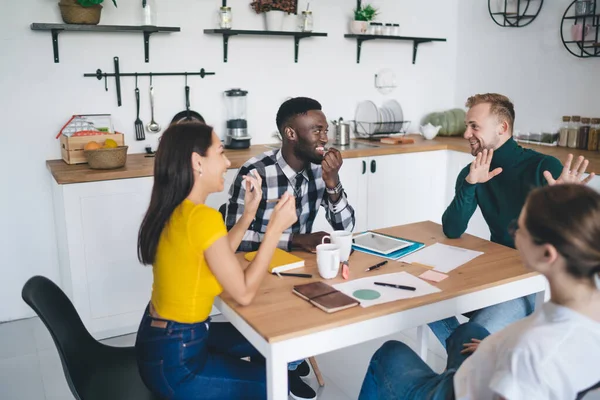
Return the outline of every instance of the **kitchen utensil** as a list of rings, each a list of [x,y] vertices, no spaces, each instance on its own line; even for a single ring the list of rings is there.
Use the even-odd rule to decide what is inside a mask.
[[[333,121],[335,134],[335,144],[343,146],[350,144],[350,124],[347,123],[343,123],[343,118],[340,117],[338,121],[335,120]]]
[[[248,91],[237,88],[224,91],[227,110],[227,119],[226,123],[227,131],[225,141],[225,148],[232,149],[244,149],[249,147],[251,137],[248,133],[246,115],[246,104]]]
[[[145,140],[144,127],[139,115],[140,109],[140,97],[139,90],[136,86],[135,91],[136,101],[137,117],[134,126],[135,126],[136,140]]]
[[[156,133],[160,132],[161,128],[161,127],[154,119],[154,90],[152,84],[150,87],[150,93],[151,115],[151,120],[148,124],[147,127],[148,131],[152,133]]]
[[[186,83],[185,89],[185,93],[186,113],[186,120],[192,120],[190,113],[190,88]]]

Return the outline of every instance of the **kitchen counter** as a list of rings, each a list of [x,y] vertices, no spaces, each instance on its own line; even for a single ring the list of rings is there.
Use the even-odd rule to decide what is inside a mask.
[[[58,184],[68,184],[132,178],[149,177],[153,175],[154,157],[148,157],[144,154],[128,154],[125,167],[112,170],[93,170],[86,164],[70,165],[61,160],[48,160],[46,163],[49,170]],[[415,140],[415,144],[405,144],[395,145],[359,140],[353,142],[365,145],[355,148],[341,149],[344,158],[356,158],[441,150],[451,150],[469,153],[469,144],[464,138],[450,137],[439,137],[433,140],[425,140],[419,135],[407,135]],[[600,152],[595,152],[564,148],[526,144],[520,144],[526,148],[531,148],[541,153],[551,155],[563,162],[569,153],[576,155],[583,155],[591,161],[587,171],[600,173]],[[244,150],[224,150],[231,163],[231,168],[236,169],[242,166],[248,159],[279,146],[280,145],[254,145]]]

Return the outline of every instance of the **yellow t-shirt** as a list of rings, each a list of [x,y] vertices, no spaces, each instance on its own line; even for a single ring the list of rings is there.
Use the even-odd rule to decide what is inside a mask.
[[[204,257],[204,251],[210,247],[214,242],[228,233],[220,212],[203,204],[196,204],[186,198],[175,210],[160,237],[153,269],[154,279],[152,291],[152,303],[157,313],[163,318],[183,323],[197,323],[207,319],[211,311],[215,296],[219,295],[223,289],[209,268]]]

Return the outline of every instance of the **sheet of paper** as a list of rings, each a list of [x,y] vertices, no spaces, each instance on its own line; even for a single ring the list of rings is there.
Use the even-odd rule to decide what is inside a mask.
[[[372,277],[359,279],[344,283],[333,285],[334,288],[354,298],[359,301],[362,307],[368,307],[393,301],[422,296],[442,291],[440,289],[406,272],[400,272],[391,274],[377,275]],[[373,282],[381,282],[416,287],[415,291],[406,290],[376,285]],[[371,299],[365,299],[373,296],[378,294],[377,298]],[[358,291],[360,295],[355,295]]]
[[[438,272],[429,270],[419,275],[419,278],[431,281],[436,283],[448,278],[448,275]]]
[[[411,263],[418,263],[433,267],[437,271],[444,273],[447,273],[464,264],[483,254],[483,252],[479,252],[453,246],[449,246],[441,243],[436,243],[434,244],[414,253],[400,259],[402,262]]]

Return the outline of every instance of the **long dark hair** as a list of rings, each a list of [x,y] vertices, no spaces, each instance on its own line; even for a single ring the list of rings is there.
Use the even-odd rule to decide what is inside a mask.
[[[192,153],[197,153],[203,157],[212,143],[212,127],[196,122],[187,122],[172,125],[163,133],[155,156],[154,171],[154,181],[150,204],[141,225],[138,235],[138,258],[142,264],[150,265],[154,263],[160,236],[175,209],[182,203],[189,194],[194,184],[193,169],[191,163]]]
[[[548,243],[553,245],[566,260],[568,273],[577,278],[589,278],[593,280],[595,275],[600,273],[600,194],[583,185],[565,184],[551,186],[533,190],[527,199],[525,225],[535,243],[540,244]]]

